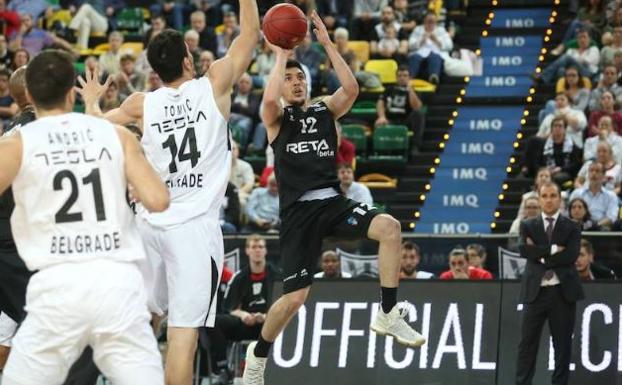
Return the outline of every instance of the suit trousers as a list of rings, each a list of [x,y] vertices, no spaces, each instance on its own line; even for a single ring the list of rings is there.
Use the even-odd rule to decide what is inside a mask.
[[[522,326],[521,338],[518,351],[516,385],[531,385],[535,370],[540,339],[544,324],[547,320],[553,341],[555,365],[551,381],[553,385],[567,385],[569,378],[569,368],[572,344],[572,334],[574,329],[576,308],[576,302],[569,302],[563,297],[560,285],[541,287],[537,297],[532,303],[525,304]]]

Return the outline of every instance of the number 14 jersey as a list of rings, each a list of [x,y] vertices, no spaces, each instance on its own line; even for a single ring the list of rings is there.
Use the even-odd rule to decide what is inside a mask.
[[[231,166],[231,148],[227,124],[214,99],[212,85],[207,77],[186,81],[177,89],[164,87],[146,95],[144,103],[142,144],[147,158],[169,188],[171,199],[170,207],[165,212],[149,214],[142,208],[139,213],[150,224],[160,227],[169,227],[177,225],[204,214],[210,215],[217,221],[224,197]]]
[[[100,258],[118,261],[131,261],[144,258],[144,250],[134,222],[134,216],[127,203],[126,194],[125,158],[121,142],[113,125],[106,120],[76,113],[44,117],[20,128],[22,143],[22,160],[20,169],[12,186],[16,205],[11,218],[12,232],[20,255],[30,270],[38,270],[54,265],[69,262],[82,262]]]

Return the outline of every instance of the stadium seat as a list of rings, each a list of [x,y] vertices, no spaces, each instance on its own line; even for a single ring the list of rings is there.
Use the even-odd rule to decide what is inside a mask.
[[[372,59],[365,63],[365,71],[376,73],[380,76],[380,79],[383,84],[391,84],[396,83],[397,79],[396,71],[398,70],[398,65],[396,61],[392,59],[386,59],[376,60]]]
[[[129,52],[136,58],[138,58],[142,52],[144,48],[144,44],[141,42],[126,42],[122,44],[120,51],[123,53]]]
[[[361,121],[365,121],[373,125],[374,120],[375,122],[377,112],[376,107],[376,102],[369,100],[363,100],[355,102],[355,103],[350,112],[351,116],[361,120]]]
[[[353,51],[356,56],[357,60],[361,63],[365,63],[369,60],[370,56],[370,46],[369,42],[365,41],[348,41],[347,47]]]
[[[429,92],[433,93],[436,92],[436,85],[433,84],[426,81],[422,79],[413,79],[410,81],[410,85],[415,91],[420,93]]]
[[[246,143],[247,139],[245,131],[241,128],[235,125],[230,125],[230,129],[232,134],[233,139],[239,144],[240,143]]]
[[[120,30],[133,31],[138,32],[142,32],[144,20],[144,16],[142,8],[125,8],[117,15],[117,28]]]
[[[408,130],[406,126],[390,125],[378,127],[374,130],[373,137],[373,154],[368,157],[368,160],[373,161],[396,161],[402,163],[406,163],[409,145]]]
[[[362,157],[366,155],[367,151],[367,140],[366,129],[364,125],[358,124],[346,124],[342,126],[342,132],[343,136],[354,143],[356,150],[357,157]]]
[[[110,48],[110,47],[109,43],[101,43],[94,47],[91,51],[92,54],[98,56],[107,52]]]
[[[363,184],[370,188],[397,188],[397,178],[392,178],[386,175],[378,173],[370,173],[372,174],[367,174],[360,177],[357,181]]]

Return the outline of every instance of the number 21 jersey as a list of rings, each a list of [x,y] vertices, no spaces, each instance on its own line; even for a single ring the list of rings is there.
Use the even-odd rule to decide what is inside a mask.
[[[54,265],[69,262],[82,262],[100,258],[118,261],[132,261],[144,258],[142,243],[134,222],[134,216],[126,201],[127,183],[125,173],[125,159],[121,142],[113,125],[105,120],[81,114],[72,113],[55,116],[45,117],[19,128],[22,142],[22,164],[12,186],[15,206],[11,219],[12,232],[20,255],[30,270],[37,270]]]
[[[212,85],[207,77],[186,81],[178,89],[163,87],[145,96],[144,104],[142,144],[147,158],[169,188],[171,199],[170,207],[163,213],[147,213],[144,209],[139,212],[145,220],[154,226],[165,227],[178,225],[200,215],[207,214],[217,220],[224,197],[231,167],[231,153],[227,123],[219,110],[213,95]]]

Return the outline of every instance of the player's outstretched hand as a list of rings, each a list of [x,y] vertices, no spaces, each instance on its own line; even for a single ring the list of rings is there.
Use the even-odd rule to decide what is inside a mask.
[[[332,43],[326,27],[316,11],[312,11],[311,18],[314,25],[314,32],[316,36],[318,41],[322,46],[326,46]]]
[[[99,81],[99,72],[96,68],[93,72],[87,67],[85,71],[86,80],[81,76],[77,77],[81,87],[76,87],[76,91],[81,95],[86,106],[94,103],[98,103],[101,97],[109,86],[112,80],[112,76],[109,76],[102,85]]]

